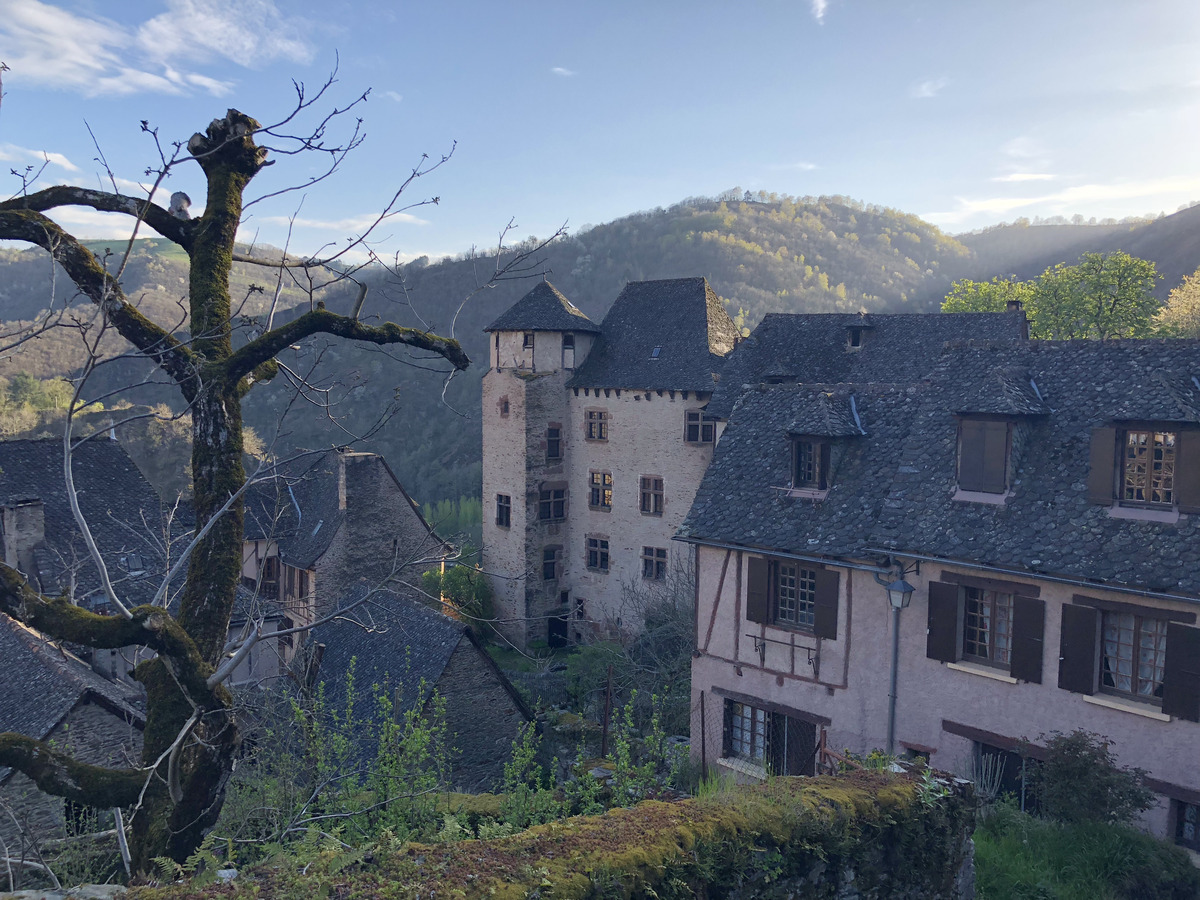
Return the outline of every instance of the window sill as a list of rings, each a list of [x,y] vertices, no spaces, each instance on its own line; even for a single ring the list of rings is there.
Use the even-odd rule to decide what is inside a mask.
[[[1018,680],[1006,674],[1001,670],[982,665],[965,662],[947,662],[946,666],[951,669],[1011,684],[1017,684]]]
[[[613,510],[611,506],[595,506],[589,504],[588,510],[598,512],[609,513]]]
[[[749,761],[734,757],[722,757],[717,760],[717,765],[746,776],[763,780],[767,779],[767,772],[764,766]]]
[[[1159,509],[1136,507],[1128,507],[1115,504],[1108,508],[1108,514],[1111,518],[1164,523],[1169,524],[1177,524],[1181,515],[1177,509]]]
[[[1170,722],[1172,718],[1153,706],[1135,701],[1127,701],[1105,695],[1082,695],[1082,699],[1086,702],[1094,705],[1126,712],[1146,718],[1162,722]]]
[[[784,487],[777,487],[776,489],[787,498],[794,499],[805,499],[818,501],[826,499],[829,490],[827,489]]]
[[[995,493],[975,491],[965,491],[958,488],[951,499],[955,501],[970,502],[997,505],[1004,505],[1011,494],[1011,491],[1003,493]]]

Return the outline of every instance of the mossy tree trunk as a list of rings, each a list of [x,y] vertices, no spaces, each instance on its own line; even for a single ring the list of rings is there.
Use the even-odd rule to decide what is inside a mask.
[[[146,871],[156,855],[183,860],[195,849],[218,816],[239,741],[228,692],[214,675],[222,659],[241,570],[243,511],[238,492],[244,485],[241,399],[252,386],[276,373],[275,354],[298,340],[320,332],[381,344],[403,343],[439,354],[460,370],[470,363],[456,341],[388,323],[371,327],[320,308],[233,351],[229,279],[245,188],[266,162],[266,150],[255,143],[259,123],[234,109],[188,142],[188,151],[204,172],[209,187],[205,211],[199,219],[180,220],[155,204],[104,192],[58,187],[0,203],[0,237],[28,241],[49,250],[79,288],[102,309],[109,324],[172,377],[192,410],[192,461],[197,534],[216,517],[210,530],[193,547],[178,611],[172,615],[157,607],[138,607],[123,615],[101,616],[35,593],[17,571],[0,564],[0,610],[55,637],[102,649],[140,644],[158,653],[134,671],[147,690],[148,707],[141,769],[111,770],[86,766],[29,737],[0,734],[0,765],[21,770],[49,793],[100,806],[133,806],[131,852],[136,869]],[[182,247],[190,257],[190,341],[183,340],[143,317],[92,253],[43,213],[67,204],[133,215]]]

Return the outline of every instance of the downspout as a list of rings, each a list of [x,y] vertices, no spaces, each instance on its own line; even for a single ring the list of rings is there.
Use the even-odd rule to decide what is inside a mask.
[[[901,608],[892,605],[891,610],[892,616],[891,655],[890,662],[886,751],[889,756],[895,756],[895,733],[898,684],[899,640],[900,618]],[[876,582],[886,588],[888,584],[877,571],[874,575]]]

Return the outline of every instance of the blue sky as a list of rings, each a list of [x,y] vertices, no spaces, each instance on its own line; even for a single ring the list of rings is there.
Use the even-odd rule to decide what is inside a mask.
[[[342,104],[371,87],[361,113],[368,139],[337,177],[305,192],[292,247],[303,254],[356,233],[425,152],[437,158],[457,142],[452,161],[411,188],[411,201],[438,195],[441,203],[390,221],[376,234],[378,253],[439,256],[491,245],[511,218],[517,237],[548,234],[565,221],[573,228],[736,186],[801,195],[839,193],[921,215],[953,233],[1027,215],[1123,216],[1172,211],[1200,197],[1200,4],[1192,0],[989,2],[958,0],[798,0],[794,2],[509,2],[367,3],[356,0],[0,0],[0,61],[5,62],[0,120],[0,171],[50,159],[43,181],[105,185],[88,126],[125,191],[134,189],[156,152],[138,124],[147,119],[165,141],[184,141],[231,105],[267,123],[287,113],[294,79],[316,87],[341,56],[333,100]],[[280,246],[299,194],[256,206],[243,231]],[[318,170],[316,160],[283,158],[251,185],[250,196],[298,182]],[[59,217],[83,236],[117,237],[125,224],[84,210]],[[198,167],[179,168],[167,184],[203,203]],[[7,175],[4,195],[20,188]]]

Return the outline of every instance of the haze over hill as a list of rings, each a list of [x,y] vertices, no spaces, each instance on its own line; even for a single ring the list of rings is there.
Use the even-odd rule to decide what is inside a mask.
[[[1158,287],[1161,297],[1200,264],[1200,206],[1135,225],[1004,225],[955,238],[910,214],[838,197],[806,198],[730,192],[719,198],[692,198],[669,208],[642,212],[580,231],[545,248],[539,270],[596,322],[600,320],[627,281],[705,275],[739,322],[751,329],[768,312],[933,312],[954,279],[1014,274],[1030,278],[1056,262],[1074,263],[1082,252],[1122,249],[1155,262],[1166,276]],[[423,501],[478,494],[480,478],[480,360],[487,360],[484,327],[533,286],[531,279],[507,280],[469,297],[491,272],[492,260],[462,257],[432,262],[423,258],[392,272],[372,271],[363,314],[445,333],[452,329],[476,364],[443,388],[443,375],[427,370],[419,358],[317,337],[282,360],[329,390],[330,413],[309,403],[289,405],[289,377],[249,396],[245,417],[265,441],[278,434],[277,451],[351,442],[394,405],[395,416],[361,446],[384,454],[414,496]],[[158,321],[184,323],[180,302],[187,285],[183,254],[162,240],[140,243],[123,277],[129,294]],[[51,275],[45,256],[35,251],[0,251],[0,318],[30,320],[46,305]],[[81,362],[77,335],[65,330],[46,336],[0,364],[0,376],[22,371],[42,377],[65,374]],[[269,306],[276,285],[271,270],[237,266],[234,298],[245,297],[243,329],[251,329]],[[144,376],[150,365],[141,361],[116,366],[96,379],[97,392]],[[309,308],[302,285],[286,281],[280,289],[281,317]],[[332,310],[347,311],[356,294],[351,283],[320,296]],[[143,389],[134,398],[142,402],[177,400],[163,389]],[[329,415],[338,416],[340,428],[330,426]]]

